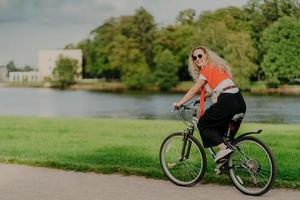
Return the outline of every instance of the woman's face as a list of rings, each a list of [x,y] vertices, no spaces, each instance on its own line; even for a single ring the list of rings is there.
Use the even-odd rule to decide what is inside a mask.
[[[192,54],[192,59],[198,67],[201,67],[207,64],[207,55],[204,51],[203,49],[196,49]]]

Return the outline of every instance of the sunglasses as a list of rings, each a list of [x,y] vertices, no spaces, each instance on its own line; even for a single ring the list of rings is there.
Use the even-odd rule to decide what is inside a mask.
[[[192,58],[195,62],[197,59],[197,58],[201,59],[203,57],[202,54],[198,54],[197,56],[192,55]]]

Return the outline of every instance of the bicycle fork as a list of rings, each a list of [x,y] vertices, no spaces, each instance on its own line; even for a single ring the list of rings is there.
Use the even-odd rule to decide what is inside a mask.
[[[187,130],[183,132],[183,147],[181,153],[181,157],[179,161],[184,161],[188,159],[189,157],[190,152],[192,143],[188,138],[189,135],[193,135],[193,129],[187,129]]]

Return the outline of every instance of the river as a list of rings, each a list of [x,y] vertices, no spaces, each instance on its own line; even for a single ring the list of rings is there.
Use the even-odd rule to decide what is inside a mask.
[[[171,112],[171,106],[172,102],[178,101],[184,94],[159,94],[131,93],[123,93],[119,94],[115,93],[96,92],[83,90],[68,90],[64,91],[45,88],[0,88],[0,115],[5,116],[51,116],[74,117],[96,117],[131,118],[154,119],[178,119],[177,112]],[[245,117],[245,121],[252,122],[268,122],[277,123],[300,124],[300,96],[262,96],[244,95],[247,106],[247,112]]]

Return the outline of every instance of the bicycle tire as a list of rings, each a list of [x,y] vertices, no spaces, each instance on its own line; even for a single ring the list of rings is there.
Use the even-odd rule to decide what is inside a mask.
[[[184,134],[181,132],[177,132],[169,135],[163,142],[160,148],[160,152],[159,154],[160,160],[160,164],[163,171],[170,181],[177,185],[181,186],[190,187],[200,182],[204,175],[206,169],[207,163],[206,155],[203,147],[196,138],[189,134],[187,139],[191,141],[192,143],[196,145],[196,146],[200,152],[201,156],[202,164],[201,170],[197,178],[191,182],[185,183],[184,182],[177,179],[173,176],[173,178],[167,167],[165,162],[164,161],[164,151],[166,147],[165,145],[167,144],[169,140],[170,140],[174,137],[184,137]]]
[[[258,139],[254,137],[250,136],[245,136],[233,142],[234,147],[235,146],[239,146],[243,142],[249,142],[249,141],[261,147],[267,155],[271,166],[270,172],[271,174],[266,186],[263,187],[262,190],[256,191],[258,192],[253,192],[246,188],[242,186],[242,185],[234,173],[234,172],[231,165],[234,153],[229,156],[228,164],[229,168],[229,175],[232,182],[237,189],[241,192],[247,195],[255,196],[259,196],[264,194],[270,190],[274,182],[276,174],[276,166],[275,162],[274,157],[270,149],[265,143]]]

